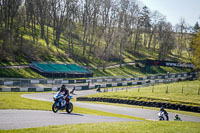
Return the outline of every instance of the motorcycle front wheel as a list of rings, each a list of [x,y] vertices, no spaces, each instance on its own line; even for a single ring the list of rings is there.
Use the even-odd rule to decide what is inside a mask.
[[[55,102],[52,106],[52,110],[55,114],[58,110],[58,107],[57,107]]]
[[[160,116],[159,121],[164,121],[164,119],[165,118],[161,117]]]
[[[70,102],[66,107],[66,111],[67,113],[71,113],[73,110],[73,104]]]

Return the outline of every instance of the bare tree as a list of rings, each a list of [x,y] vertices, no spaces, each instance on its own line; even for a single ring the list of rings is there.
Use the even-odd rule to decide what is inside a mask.
[[[143,39],[143,46],[146,47],[147,41],[147,37],[150,31],[150,26],[151,28],[150,21],[151,21],[150,16],[150,12],[147,6],[144,6],[142,9],[142,10],[140,14],[140,24],[142,29],[143,35],[144,36]]]
[[[53,32],[54,38],[54,45],[58,47],[59,47],[59,44],[61,33],[65,32],[64,31],[65,26],[66,28],[66,15],[68,10],[67,9],[68,5],[70,1],[62,0],[51,0],[50,3],[51,3],[51,7],[50,14],[52,18],[53,22],[54,34]]]
[[[173,26],[169,23],[165,23],[167,22],[163,21],[159,23],[158,29],[158,33],[159,47],[159,52],[158,59],[161,60],[165,60],[168,55],[175,46],[175,37],[172,27]]]
[[[157,11],[155,11],[151,14],[150,19],[151,17],[150,25],[150,29],[151,27],[150,32],[148,46],[148,50],[151,46],[151,42],[152,43],[153,36],[155,36],[155,33],[157,28],[157,24],[162,21],[165,21],[165,16],[164,16]]]
[[[187,29],[188,29],[184,18],[181,18],[179,24],[176,25],[176,31],[177,45],[176,44],[177,48],[178,58],[182,57],[183,50],[185,50],[187,46],[186,47],[187,43],[187,39],[188,40],[187,36],[186,32],[187,34]]]
[[[69,51],[66,51],[66,53],[69,52],[71,57],[73,57],[74,51],[74,43],[73,41],[75,36],[77,40],[78,39],[75,35],[74,37],[73,31],[76,29],[75,20],[77,16],[78,4],[77,5],[78,0],[70,0],[70,2],[69,2],[67,7],[66,22],[67,24],[64,32],[64,36],[68,39],[68,45]]]
[[[48,5],[47,7],[48,3],[47,5],[47,0],[35,0],[36,9],[36,13],[38,17],[37,18],[37,22],[39,22],[41,31],[41,37],[43,40],[44,36],[44,28],[46,17],[47,9]]]
[[[26,21],[29,28],[31,23],[31,29],[32,33],[31,31],[33,40],[35,43],[36,33],[36,6],[34,2],[35,1],[30,0],[26,0],[25,2],[26,14]]]

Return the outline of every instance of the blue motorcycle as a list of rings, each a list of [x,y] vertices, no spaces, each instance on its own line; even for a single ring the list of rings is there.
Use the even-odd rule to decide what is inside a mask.
[[[66,99],[65,101],[64,96],[63,94],[58,92],[53,98],[54,100],[54,104],[52,106],[52,110],[55,114],[58,110],[64,110],[65,108],[67,113],[71,113],[73,110],[73,105],[70,101],[72,98],[72,96],[69,96],[66,103]]]

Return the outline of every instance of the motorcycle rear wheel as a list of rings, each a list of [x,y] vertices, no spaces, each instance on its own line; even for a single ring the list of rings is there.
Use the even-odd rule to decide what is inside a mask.
[[[73,104],[70,102],[66,107],[66,111],[67,113],[71,113],[73,110]]]
[[[55,102],[52,106],[52,110],[54,113],[58,112],[58,107],[56,107],[56,103]]]

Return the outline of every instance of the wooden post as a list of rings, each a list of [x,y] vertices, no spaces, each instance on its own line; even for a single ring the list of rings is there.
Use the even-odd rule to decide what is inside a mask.
[[[152,88],[152,93],[154,93],[154,84]]]
[[[182,88],[182,94],[183,92],[183,86]]]
[[[167,85],[166,93],[168,93],[168,87]]]

